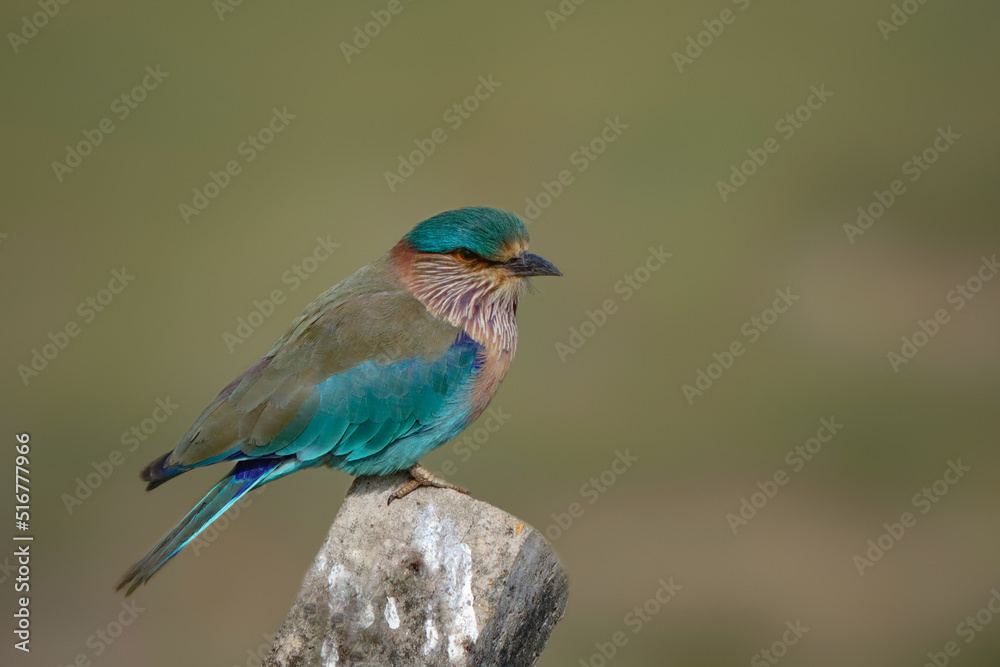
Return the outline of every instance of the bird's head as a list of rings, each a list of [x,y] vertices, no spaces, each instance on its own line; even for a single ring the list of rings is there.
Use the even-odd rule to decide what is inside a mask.
[[[548,261],[527,251],[529,238],[528,232],[522,221],[514,213],[487,207],[469,207],[441,213],[420,223],[404,238],[419,257],[437,265],[448,264],[461,273],[490,275],[496,281],[520,284],[526,277],[546,275],[560,276],[561,272]]]
[[[403,282],[432,313],[458,326],[467,326],[473,319],[491,319],[493,313],[509,310],[512,317],[517,301],[517,296],[532,276],[561,276],[561,272],[551,263],[539,256],[528,252],[529,234],[523,222],[513,213],[487,207],[469,207],[441,213],[421,222],[402,239],[393,252],[398,272]]]

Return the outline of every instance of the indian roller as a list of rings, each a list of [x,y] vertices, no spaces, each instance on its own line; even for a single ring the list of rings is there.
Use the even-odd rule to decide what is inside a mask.
[[[328,466],[356,476],[385,475],[408,469],[412,479],[388,496],[389,504],[423,485],[468,492],[435,476],[418,462],[427,453],[458,435],[485,410],[512,362],[517,340],[516,312],[519,295],[531,277],[563,275],[552,263],[528,251],[529,234],[515,214],[488,207],[471,207],[441,213],[419,223],[388,252],[314,299],[298,316],[267,353],[226,386],[200,415],[176,448],[153,461],[140,473],[149,491],[191,469],[220,462],[235,462],[231,471],[118,582],[128,596],[244,495],[264,484],[309,467]]]

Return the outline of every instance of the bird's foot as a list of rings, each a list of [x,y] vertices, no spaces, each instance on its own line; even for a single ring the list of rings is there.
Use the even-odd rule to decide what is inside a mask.
[[[394,491],[388,498],[387,505],[393,501],[404,497],[421,486],[429,486],[437,488],[451,489],[460,493],[468,495],[469,491],[462,487],[450,483],[437,477],[430,471],[418,463],[408,469],[412,479]]]

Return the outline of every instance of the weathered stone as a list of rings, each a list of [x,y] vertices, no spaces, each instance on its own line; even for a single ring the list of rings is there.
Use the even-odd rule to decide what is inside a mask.
[[[410,477],[403,475],[360,478],[352,485],[322,548],[303,581],[302,588],[278,634],[265,667],[459,665],[519,667],[533,665],[564,610],[568,595],[568,578],[545,539],[530,526],[492,506],[450,490],[422,488],[386,507],[387,496]]]

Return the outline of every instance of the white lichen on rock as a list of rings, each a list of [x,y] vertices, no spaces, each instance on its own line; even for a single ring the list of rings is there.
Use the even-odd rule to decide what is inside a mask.
[[[335,639],[331,637],[324,641],[321,650],[321,658],[323,662],[323,667],[335,667],[339,661],[339,653]]]
[[[384,617],[388,625],[392,629],[399,629],[400,621],[397,612],[395,598],[390,596],[388,596],[384,611]]]
[[[473,645],[479,634],[472,589],[472,558],[470,546],[460,540],[452,518],[447,515],[441,520],[434,504],[428,504],[416,526],[413,545],[421,552],[427,572],[432,578],[442,574],[443,588],[436,604],[429,600],[425,628],[428,640],[424,647],[424,652],[427,656],[437,649],[439,640],[438,625],[447,637],[447,650],[450,661],[459,662],[467,653],[467,648]]]

